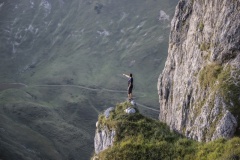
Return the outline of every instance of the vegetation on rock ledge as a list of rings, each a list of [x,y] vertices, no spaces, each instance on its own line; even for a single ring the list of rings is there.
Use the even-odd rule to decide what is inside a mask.
[[[135,114],[129,115],[124,112],[124,109],[131,105],[126,102],[117,105],[114,111],[112,111],[108,119],[101,115],[99,117],[99,121],[100,125],[105,125],[113,129],[113,127],[116,131],[115,141],[113,147],[107,149],[95,157],[95,159],[104,160],[125,160],[129,159],[134,160],[140,160],[173,159],[230,159],[240,159],[240,138],[234,138],[230,140],[220,139],[212,142],[206,143],[201,143],[191,140],[187,139],[180,135],[171,131],[167,125],[156,120],[150,119],[145,117],[138,112]]]
[[[201,88],[205,89],[209,88],[214,94],[218,94],[222,97],[223,97],[225,103],[226,103],[229,110],[236,118],[237,116],[238,126],[240,123],[240,118],[238,117],[240,114],[240,103],[239,99],[240,95],[240,86],[238,78],[240,71],[229,66],[224,67],[218,64],[214,63],[213,63],[206,66],[200,71],[199,75],[199,79]],[[240,134],[238,129],[236,135],[240,135]]]

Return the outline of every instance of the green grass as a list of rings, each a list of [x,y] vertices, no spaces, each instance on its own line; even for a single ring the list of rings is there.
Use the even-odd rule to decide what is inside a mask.
[[[185,160],[193,159],[200,160],[225,159],[229,159],[240,158],[240,138],[236,137],[232,139],[228,140],[223,139],[219,139],[215,141],[207,143],[202,143],[187,139],[180,135],[171,131],[167,125],[158,121],[151,119],[145,117],[138,112],[133,115],[129,115],[125,114],[123,110],[129,106],[129,103],[119,103],[111,114],[109,119],[105,119],[104,116],[99,116],[99,120],[100,126],[107,126],[111,129],[115,129],[116,131],[115,141],[113,146],[101,152],[96,156],[100,160],[111,160],[109,159],[124,160],[130,159],[133,160],[145,160],[147,159],[152,160],[161,159],[165,160],[169,159],[187,159]]]

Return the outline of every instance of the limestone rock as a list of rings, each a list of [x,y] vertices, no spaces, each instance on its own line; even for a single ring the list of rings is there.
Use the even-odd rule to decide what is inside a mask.
[[[116,132],[115,134],[115,130],[110,130],[106,127],[108,126],[104,126],[102,129],[98,128],[97,129],[95,134],[94,143],[95,153],[97,154],[102,151],[108,148],[113,145],[114,139]]]
[[[237,122],[235,118],[230,112],[226,112],[222,119],[219,122],[217,127],[216,128],[215,132],[212,137],[212,139],[215,139],[222,135],[227,138],[231,138],[234,134],[237,124]]]
[[[104,111],[105,118],[108,118],[110,116],[110,112],[114,110],[114,107],[112,107],[108,108],[108,109]]]
[[[130,105],[136,106],[136,102],[133,100],[132,99],[130,103],[132,104]]]
[[[136,110],[134,108],[128,107],[130,108],[125,109],[125,112],[128,114],[132,114],[136,113]]]
[[[94,143],[95,153],[97,154],[102,151],[108,148],[113,145],[115,135],[115,131],[113,128],[112,130],[110,129],[105,125],[100,124],[97,120],[96,125],[96,131],[94,139]],[[104,111],[104,115],[106,119],[108,119],[110,115],[110,112],[114,110],[114,107],[110,107]]]
[[[240,100],[240,35],[240,1],[230,0],[221,0],[217,1],[207,0],[179,0],[174,17],[171,23],[171,29],[168,56],[164,69],[158,80],[158,90],[160,106],[160,112],[159,119],[167,124],[174,130],[199,141],[209,141],[220,137],[231,138],[239,127],[240,108],[239,110]]]

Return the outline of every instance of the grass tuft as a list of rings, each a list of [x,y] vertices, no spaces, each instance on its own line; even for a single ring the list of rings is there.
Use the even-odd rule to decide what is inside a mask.
[[[222,71],[223,69],[221,65],[213,63],[215,64],[211,64],[204,67],[200,72],[199,76],[200,86],[205,89],[208,87],[212,88],[218,78],[218,77]]]

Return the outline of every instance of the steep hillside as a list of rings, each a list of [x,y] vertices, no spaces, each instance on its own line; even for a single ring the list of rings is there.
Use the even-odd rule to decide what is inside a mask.
[[[93,138],[96,118],[99,113],[99,111],[105,109],[99,105],[96,109],[91,103],[96,103],[93,98],[87,97],[83,95],[95,95],[95,98],[98,98],[98,95],[91,91],[75,89],[74,93],[73,89],[65,88],[53,88],[51,89],[44,87],[36,91],[37,89],[30,87],[19,89],[9,89],[0,92],[0,159],[6,160],[47,159],[57,160],[64,159],[80,159],[87,160],[91,156],[93,145]]]
[[[210,141],[222,137],[229,138],[235,135],[240,135],[240,117],[240,53],[240,1],[232,0],[222,0],[218,1],[206,0],[181,0],[178,4],[174,17],[172,21],[169,46],[169,54],[163,72],[159,77],[158,88],[160,103],[160,120],[167,123],[172,129],[199,141]]]
[[[172,1],[164,0],[159,1],[151,0],[150,1],[138,0],[129,1],[125,0],[120,1],[108,0],[75,0],[71,1],[61,0],[24,0],[22,1],[8,1],[0,3],[0,22],[1,26],[0,37],[0,54],[2,58],[0,60],[0,78],[1,82],[17,82],[37,84],[76,84],[114,89],[123,89],[124,80],[121,76],[123,72],[126,73],[133,72],[136,79],[135,84],[136,90],[148,92],[149,96],[141,99],[151,105],[157,105],[156,84],[159,73],[162,69],[167,55],[167,48],[170,26],[170,20],[173,15],[177,0]]]
[[[160,160],[178,159],[187,160],[210,160],[217,159],[221,160],[240,159],[240,138],[234,138],[230,140],[219,139],[219,140],[207,143],[201,143],[191,140],[171,131],[169,127],[164,123],[151,119],[145,117],[138,112],[134,114],[127,114],[123,111],[128,107],[132,107],[130,103],[126,102],[117,105],[116,108],[111,111],[109,117],[107,118],[102,114],[99,115],[95,138],[95,144],[98,139],[98,135],[102,133],[102,139],[100,139],[102,143],[97,142],[98,145],[95,145],[95,156],[91,159],[96,160]],[[114,142],[99,152],[98,147],[109,140]]]
[[[167,55],[167,46],[170,27],[170,20],[173,15],[177,0],[170,1],[166,0],[152,0],[148,1],[142,0],[119,0],[24,0],[18,1],[0,0],[0,112],[0,159],[58,159],[89,159],[93,149],[93,141],[95,125],[99,112],[126,99],[126,79],[122,78],[122,73],[133,72],[135,80],[134,97],[138,103],[146,104],[158,110],[158,98],[156,90],[156,83],[159,72],[163,69],[163,65]],[[158,113],[143,108],[139,108],[146,116],[157,117]]]

